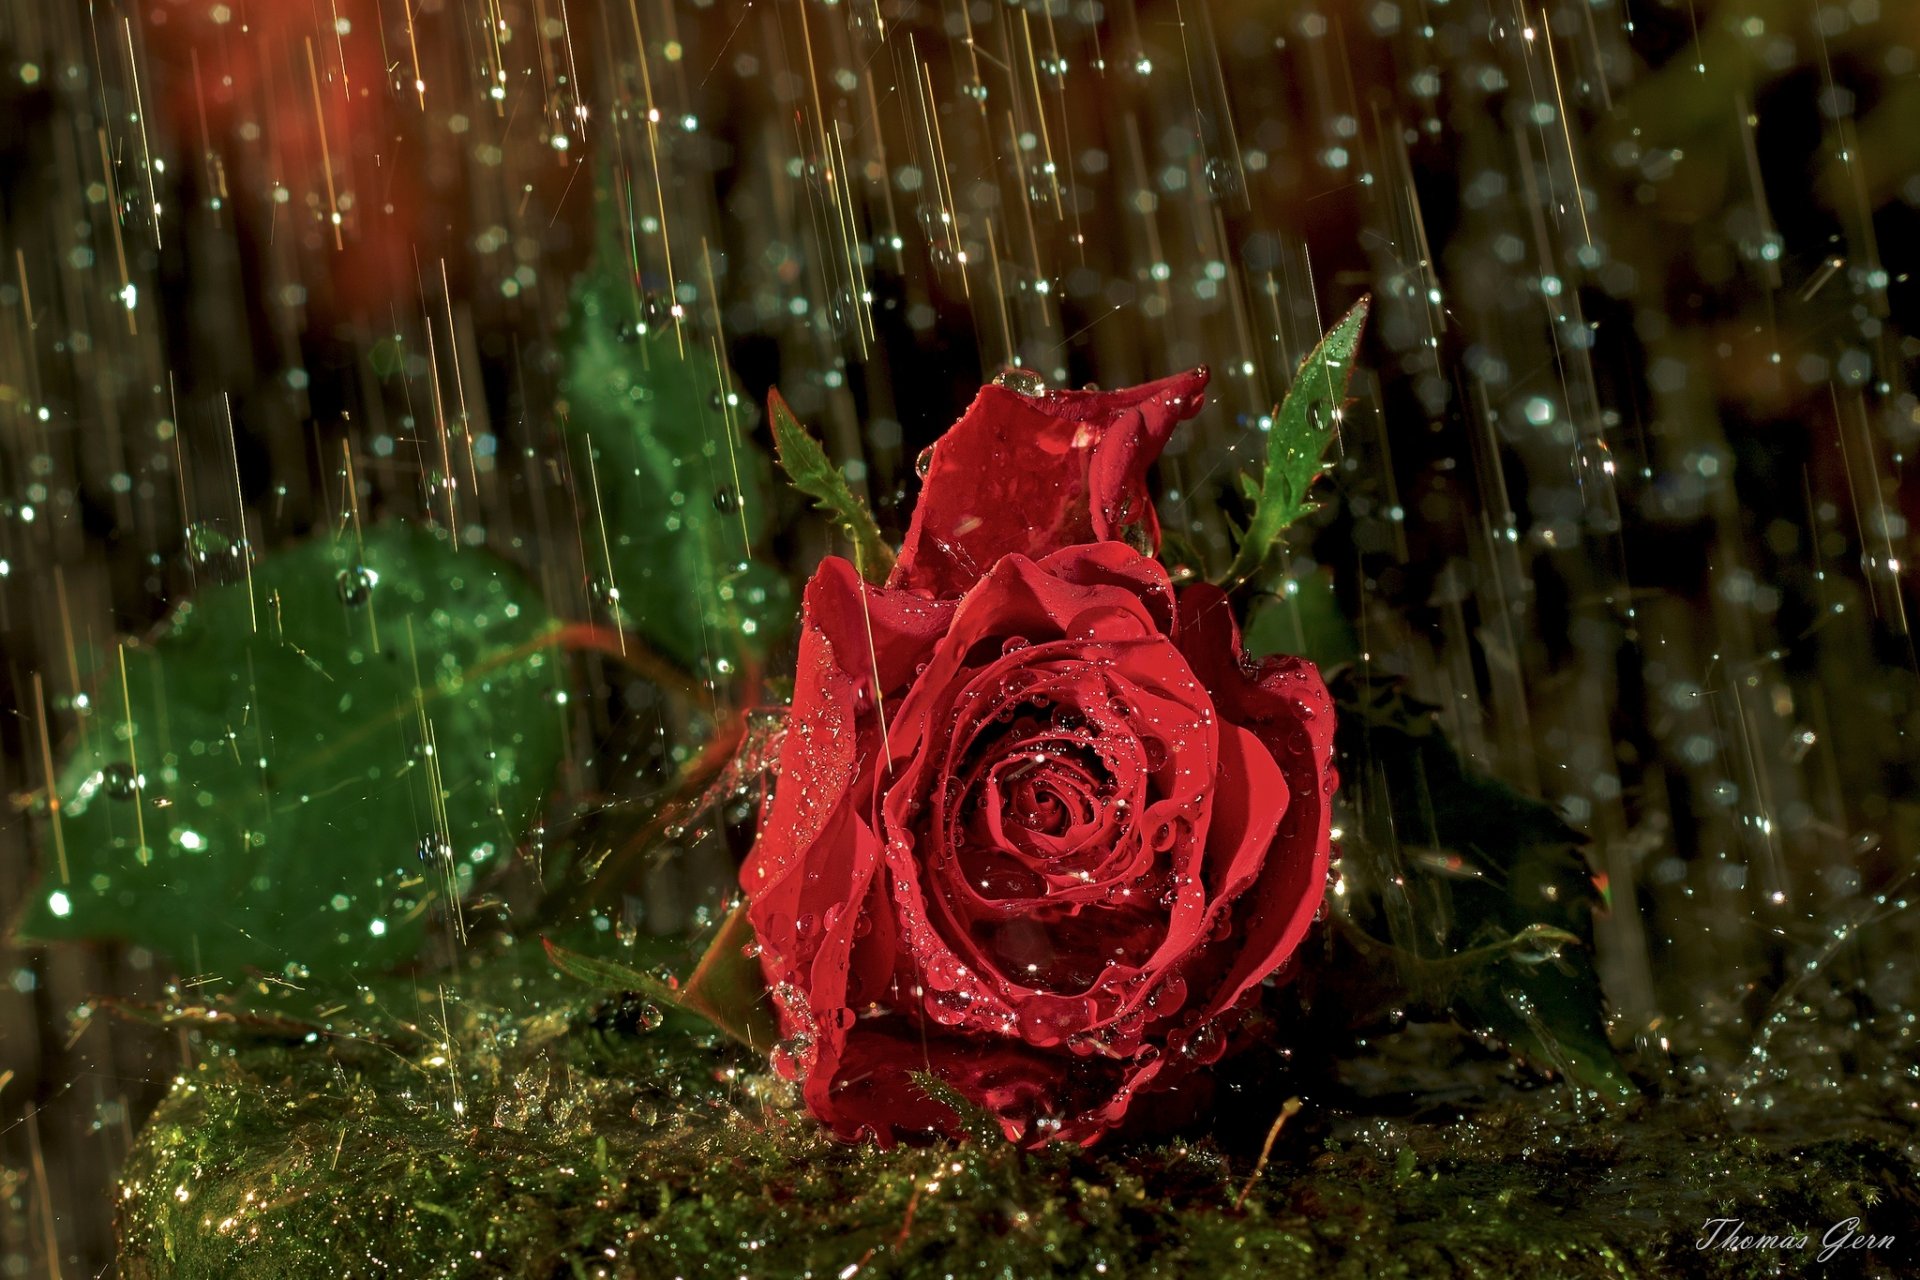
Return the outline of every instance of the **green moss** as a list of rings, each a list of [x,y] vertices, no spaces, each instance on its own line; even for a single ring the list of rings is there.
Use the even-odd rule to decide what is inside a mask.
[[[130,1162],[119,1210],[125,1275],[146,1278],[540,1277],[1173,1276],[1302,1277],[1756,1275],[1776,1270],[1780,1254],[1699,1252],[1691,1246],[1706,1218],[1732,1213],[1768,1230],[1812,1230],[1857,1213],[1883,1233],[1914,1219],[1913,1172],[1892,1126],[1810,1121],[1734,1134],[1704,1106],[1675,1101],[1599,1121],[1564,1114],[1565,1093],[1491,1083],[1472,1104],[1434,1122],[1367,1114],[1366,1091],[1348,1088],[1341,1106],[1308,1104],[1239,1208],[1264,1128],[1133,1148],[1024,1154],[996,1142],[880,1151],[831,1144],[753,1058],[672,1020],[646,1032],[654,1011],[584,993],[521,946],[455,982],[360,994],[352,1034],[337,1001],[313,1044],[289,1015],[237,1046],[212,1042],[153,1117]],[[1884,1256],[1837,1258],[1824,1274],[1875,1274]],[[1484,1060],[1462,1064],[1458,1079],[1485,1082],[1502,1069]],[[1373,1111],[1408,1113],[1409,1097],[1374,1094]]]

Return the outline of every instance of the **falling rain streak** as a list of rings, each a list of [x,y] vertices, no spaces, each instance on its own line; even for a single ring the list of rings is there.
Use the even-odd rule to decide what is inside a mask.
[[[592,620],[592,700],[577,706],[549,666],[542,705],[563,745],[552,830],[605,859],[624,815],[762,691],[739,677],[781,672],[790,649],[752,657],[709,620],[756,629],[773,594],[749,565],[803,567],[841,544],[745,467],[769,435],[754,407],[775,382],[891,535],[905,527],[918,455],[985,379],[1025,386],[1125,385],[1205,362],[1216,371],[1207,411],[1160,467],[1162,522],[1184,556],[1226,564],[1239,470],[1262,455],[1278,402],[1329,320],[1372,292],[1375,316],[1318,514],[1291,535],[1271,633],[1408,680],[1478,765],[1550,801],[1585,834],[1606,898],[1598,956],[1625,1040],[1747,1110],[1775,1107],[1790,1083],[1838,1081],[1846,1054],[1878,1083],[1916,1052],[1908,885],[1920,846],[1912,739],[1920,680],[1909,623],[1916,439],[1913,246],[1920,245],[1920,21],[1907,3],[1379,0],[493,0],[0,2],[7,200],[0,223],[0,669],[7,788],[40,811],[5,828],[7,915],[35,892],[60,916],[92,888],[68,881],[75,815],[48,801],[65,752],[87,751],[139,863],[196,856],[162,773],[167,740],[132,731],[145,636],[199,590],[230,585],[248,600],[230,622],[286,657],[350,643],[369,663],[420,659],[411,619],[360,551],[385,517],[433,524],[459,559],[487,549],[517,562],[554,616]],[[99,1272],[108,1188],[138,1118],[199,1048],[93,1020],[69,1043],[64,1014],[98,991],[157,996],[168,961],[128,949],[9,956],[0,1177],[32,1210],[0,1214],[4,1270]],[[594,432],[572,436],[558,339],[603,199],[611,213],[633,403],[653,394],[668,359],[699,370],[698,420],[648,532],[722,522],[725,554],[701,557],[687,598],[663,603],[629,567]],[[445,950],[515,901],[487,877],[550,856],[543,840],[457,845],[438,780],[364,901],[307,903],[319,919],[404,886],[372,936],[428,914]],[[254,589],[262,556],[306,536],[344,546],[324,637],[282,627],[289,601]],[[634,894],[647,930],[691,918],[727,873],[715,836]],[[457,744],[426,698],[433,670],[412,675],[406,786],[466,748],[512,754],[506,735]],[[240,712],[213,746],[266,775],[296,763],[292,729]],[[445,1006],[418,1012],[448,1043],[436,1097],[466,1106]],[[686,656],[641,641],[672,612],[692,638]]]

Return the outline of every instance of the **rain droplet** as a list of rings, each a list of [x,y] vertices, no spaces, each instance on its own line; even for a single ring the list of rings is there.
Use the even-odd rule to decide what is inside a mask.
[[[1193,1061],[1204,1064],[1214,1061],[1219,1057],[1225,1046],[1224,1037],[1216,1024],[1205,1022],[1194,1028],[1190,1036],[1181,1047],[1182,1054]]]
[[[211,524],[206,522],[195,522],[188,525],[185,531],[186,548],[190,557],[198,563],[205,563],[214,557],[229,554],[233,545],[230,539]]]
[[[1001,370],[993,379],[993,384],[1026,396],[1035,397],[1045,394],[1047,389],[1043,378],[1034,370],[1009,366]]]
[[[1228,197],[1238,193],[1241,185],[1238,172],[1234,166],[1222,157],[1213,157],[1206,163],[1206,175],[1211,193],[1217,197]]]
[[[1585,437],[1576,445],[1572,460],[1574,475],[1582,499],[1583,511],[1589,526],[1597,531],[1611,533],[1621,527],[1621,515],[1616,484],[1616,465],[1606,441],[1597,435]]]
[[[103,789],[110,798],[122,801],[132,799],[137,791],[139,781],[131,766],[124,762],[116,761],[108,764],[102,769],[102,781]]]
[[[343,603],[352,609],[367,603],[378,580],[378,574],[365,565],[356,564],[339,572],[336,581],[337,590]]]

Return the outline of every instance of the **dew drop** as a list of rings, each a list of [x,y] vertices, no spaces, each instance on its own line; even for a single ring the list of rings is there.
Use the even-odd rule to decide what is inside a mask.
[[[1210,192],[1217,197],[1229,197],[1238,193],[1240,189],[1239,175],[1235,167],[1222,157],[1213,157],[1206,163],[1205,170]]]
[[[108,796],[113,799],[123,801],[133,798],[138,788],[139,781],[131,766],[124,762],[114,761],[103,767],[102,774],[102,786]]]
[[[185,532],[186,548],[190,557],[197,563],[204,564],[216,557],[231,553],[233,544],[229,538],[210,523],[197,521],[187,525]]]
[[[1001,370],[993,379],[993,384],[1024,396],[1035,397],[1045,394],[1047,389],[1043,378],[1034,370],[1010,366]]]
[[[336,585],[341,601],[350,608],[356,608],[367,603],[378,580],[378,574],[365,565],[356,564],[339,572],[336,579]]]
[[[1205,1022],[1195,1027],[1181,1047],[1181,1053],[1190,1060],[1203,1064],[1212,1062],[1218,1059],[1225,1047],[1224,1037],[1216,1024],[1211,1022]]]
[[[641,1000],[624,1009],[622,1021],[631,1026],[634,1031],[640,1033],[647,1033],[657,1030],[664,1021],[664,1013],[659,1006],[649,1001]]]

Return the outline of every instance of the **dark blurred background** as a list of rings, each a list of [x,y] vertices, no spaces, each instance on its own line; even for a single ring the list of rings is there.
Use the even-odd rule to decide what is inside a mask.
[[[1608,898],[1599,951],[1622,1045],[1662,1042],[1731,1063],[1816,970],[1895,973],[1874,940],[1899,928],[1920,835],[1910,740],[1920,668],[1910,627],[1915,401],[1915,256],[1920,253],[1920,7],[1901,0],[929,0],[144,0],[0,0],[0,793],[0,914],[37,892],[48,767],[98,704],[113,636],[145,634],[197,585],[237,571],[222,545],[258,554],[342,518],[348,458],[363,511],[461,523],[532,570],[561,611],[581,615],[590,591],[554,423],[555,339],[573,276],[589,261],[594,188],[614,182],[644,287],[704,342],[717,337],[756,403],[776,381],[896,533],[905,526],[914,458],[996,371],[1016,363],[1053,385],[1126,384],[1204,361],[1215,370],[1210,406],[1160,470],[1167,528],[1220,559],[1234,470],[1264,450],[1261,426],[1319,332],[1364,292],[1377,301],[1324,512],[1290,536],[1288,611],[1330,583],[1364,660],[1409,678],[1476,762],[1550,801],[1588,836]],[[187,1036],[74,1013],[99,994],[151,999],[175,971],[138,947],[0,951],[0,1275],[110,1274],[113,1179],[143,1116],[197,1048]],[[817,524],[779,497],[773,554],[803,574],[824,548]],[[470,439],[471,484],[435,469],[450,415]],[[566,779],[573,799],[618,789],[588,768]],[[1305,644],[1326,627],[1283,612]],[[583,740],[615,731],[589,708]]]

